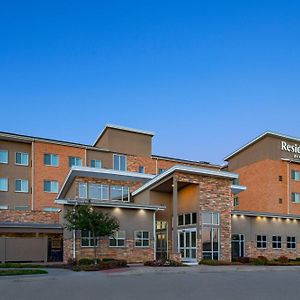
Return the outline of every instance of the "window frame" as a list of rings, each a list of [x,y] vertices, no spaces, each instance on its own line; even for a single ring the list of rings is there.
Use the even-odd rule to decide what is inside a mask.
[[[137,248],[149,248],[150,246],[150,231],[144,230],[138,230],[134,231],[134,246]],[[142,234],[141,238],[138,238],[137,235],[138,233],[142,233]],[[148,232],[146,233],[148,233],[148,238],[146,238],[144,237],[144,233]],[[137,241],[141,240],[139,241],[141,241],[141,246],[137,245]],[[148,242],[148,245],[144,245],[145,240],[146,241]]]
[[[116,231],[113,235],[109,236],[109,247],[112,248],[125,248],[126,246],[125,241],[126,243],[126,231],[124,230],[120,230]],[[119,237],[119,233],[122,232],[124,233],[124,237]],[[116,245],[112,245],[110,244],[112,240],[116,242]],[[123,241],[123,245],[119,245],[119,241]]]
[[[15,152],[15,165],[22,166],[29,166],[29,153],[25,152],[21,152],[17,151],[19,152]],[[23,162],[19,163],[17,161],[17,154],[21,154],[21,162],[22,160],[23,155],[26,155],[27,157],[27,163],[21,163]]]
[[[109,185],[107,185],[99,183],[88,183],[87,190],[87,199],[96,200],[104,201],[108,201],[109,199]],[[100,198],[97,198],[93,197],[93,199],[90,195],[90,188],[92,185],[99,186],[100,190]],[[103,188],[107,188],[107,198],[104,198],[103,196],[104,192],[103,194]]]
[[[291,195],[291,202],[295,204],[299,204],[300,202],[300,194],[296,192],[292,192]],[[296,200],[294,199],[297,199],[293,197],[296,196],[297,196],[298,199]]]
[[[53,193],[57,194],[59,190],[59,185],[57,180],[47,180],[46,178],[43,182],[43,191],[46,193]],[[46,191],[45,188],[45,183],[48,182],[50,183],[50,191]],[[52,190],[52,184],[55,183],[57,184],[57,190],[55,191]]]
[[[80,233],[80,246],[83,248],[92,248],[95,246],[91,243],[93,243],[93,238],[91,232],[92,231],[85,230],[81,230]],[[100,241],[99,237],[96,237],[96,247],[99,247],[99,239]],[[84,231],[88,232],[88,236],[87,237],[83,237],[82,234]],[[88,245],[84,245],[82,244],[82,240],[86,240],[88,241]]]
[[[4,190],[1,189],[1,184],[0,187],[0,192],[8,192],[9,190],[9,179],[5,177],[1,177],[0,180],[1,181],[2,180],[6,180],[6,189]]]
[[[15,192],[18,193],[29,193],[29,180],[27,179],[15,179]],[[19,191],[16,190],[16,183],[17,181],[21,181],[21,190]],[[22,188],[22,184],[25,182],[27,182],[27,191],[23,191]]]
[[[0,159],[0,164],[8,164],[9,162],[9,151],[5,149],[0,149],[0,152],[6,152],[6,161],[1,161]]]
[[[286,248],[289,250],[296,250],[297,243],[296,240],[296,236],[287,236],[286,239]],[[292,238],[295,240],[293,241],[288,241],[288,238]],[[288,245],[292,246],[293,244],[293,247],[288,247]]]
[[[221,217],[219,212],[209,211],[203,211],[199,212],[201,213],[201,219],[202,225],[207,226],[220,226],[220,217]],[[203,214],[210,214],[211,218],[211,223],[207,223],[203,222]],[[214,215],[218,216],[217,217],[217,223],[214,223]]]
[[[268,240],[267,235],[263,234],[257,234],[256,237],[256,248],[259,249],[267,249],[267,244]],[[260,237],[264,237],[267,239],[264,241],[263,239],[259,241],[258,239],[259,235]],[[265,243],[265,247],[261,246],[259,247],[258,248],[258,243],[262,243],[260,244],[263,245]]]
[[[78,182],[78,198],[81,199],[88,199],[88,183],[84,182]],[[81,197],[80,194],[80,185],[85,185],[85,197]]]
[[[145,174],[145,167],[143,165],[139,165],[138,169],[138,173],[143,174]]]
[[[75,167],[79,166],[79,167],[83,166],[82,162],[82,158],[81,157],[73,156],[69,156],[68,158],[69,168]],[[71,159],[75,159],[77,162],[77,160],[80,161],[80,165],[77,164],[71,165],[70,162]]]
[[[272,249],[279,250],[283,249],[282,248],[282,236],[280,235],[272,235]],[[276,245],[275,247],[273,246]]]
[[[197,212],[191,212],[189,213],[185,213],[178,215],[177,216],[177,225],[178,227],[185,226],[192,226],[197,225],[198,219]],[[189,215],[190,221],[191,222],[187,224],[186,221],[186,215]],[[196,215],[196,221],[194,224],[193,221],[193,215]],[[182,216],[183,223],[181,224],[179,224],[179,218],[181,218]]]
[[[114,185],[110,185],[109,191],[110,193],[110,200],[113,201],[130,202],[130,190],[128,186]],[[112,196],[112,189],[115,188],[121,188],[121,200],[117,199],[113,199]],[[128,195],[127,199],[129,200],[124,200],[124,191],[125,187],[128,191],[128,192],[127,196]]]
[[[113,154],[113,169],[118,171],[127,171],[127,156],[123,154]],[[125,169],[123,170],[121,168],[121,157],[124,157],[125,159]],[[118,168],[116,168],[115,163],[115,157],[118,157]]]
[[[90,162],[90,166],[91,168],[100,169],[102,168],[102,161],[98,159],[91,159]],[[92,166],[92,162],[99,162],[99,167],[95,166]]]
[[[44,166],[55,167],[59,167],[59,156],[57,154],[51,153],[44,153],[43,160]],[[45,156],[48,155],[50,156],[50,164],[46,164],[45,161]],[[53,164],[53,157],[56,156],[57,158],[57,164]]]
[[[291,170],[291,179],[295,181],[300,181],[300,171],[298,170]],[[297,176],[295,176],[295,174],[298,174],[298,179],[297,177],[296,179]]]

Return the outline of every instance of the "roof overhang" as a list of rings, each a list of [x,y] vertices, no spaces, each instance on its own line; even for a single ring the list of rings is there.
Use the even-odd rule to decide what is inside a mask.
[[[63,226],[59,224],[49,224],[31,223],[25,223],[5,222],[0,222],[0,228],[24,228],[43,229],[63,229]]]
[[[102,131],[100,133],[97,138],[93,144],[93,146],[95,146],[99,140],[103,135],[105,131],[109,128],[116,129],[118,130],[130,132],[142,134],[152,136],[154,136],[154,134],[153,132],[137,129],[121,126],[110,124],[106,124]]]
[[[154,175],[147,174],[134,172],[120,171],[108,169],[104,169],[102,168],[98,169],[89,167],[72,167],[69,172],[65,180],[57,197],[57,199],[64,198],[73,181],[77,177],[83,177],[99,179],[108,179],[115,180],[130,181],[141,182],[143,183],[152,179]]]
[[[94,200],[88,201],[81,200],[65,199],[56,199],[55,202],[56,204],[65,205],[73,205],[71,206],[80,205],[90,205],[98,207],[117,208],[137,209],[141,209],[157,211],[163,210],[167,207],[160,205],[148,205],[129,202],[113,201],[92,201]]]
[[[132,193],[133,197],[134,196],[149,188],[163,180],[175,172],[178,172],[191,174],[209,176],[214,177],[218,177],[232,179],[236,179],[239,177],[238,174],[232,173],[231,172],[215,170],[202,168],[194,167],[179,165],[175,165],[161,174],[159,174]]]
[[[300,220],[300,215],[282,214],[271,213],[265,212],[247,211],[238,210],[234,210],[230,213],[233,215],[240,216],[261,217],[274,218],[291,219],[295,219]]]
[[[236,194],[240,194],[238,193],[245,191],[247,189],[246,186],[236,185],[231,185],[231,192],[236,195]]]

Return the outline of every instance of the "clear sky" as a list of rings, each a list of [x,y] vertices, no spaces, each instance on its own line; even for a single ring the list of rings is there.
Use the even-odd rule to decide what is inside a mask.
[[[105,123],[109,123],[155,131],[153,153],[158,154],[219,163],[226,155],[266,130],[270,130],[300,137],[300,1],[257,1],[253,0],[221,1],[148,1],[144,0],[132,1],[53,1],[1,1],[0,14],[0,131],[5,131],[92,144]]]

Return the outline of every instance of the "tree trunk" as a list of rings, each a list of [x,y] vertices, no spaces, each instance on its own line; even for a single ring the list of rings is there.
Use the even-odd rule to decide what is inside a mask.
[[[96,266],[97,262],[97,257],[96,253],[97,245],[96,240],[95,233],[93,230],[93,238],[94,246],[93,244],[94,248],[94,263]]]

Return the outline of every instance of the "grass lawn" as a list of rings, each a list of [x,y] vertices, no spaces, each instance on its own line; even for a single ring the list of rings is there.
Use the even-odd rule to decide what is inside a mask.
[[[0,270],[0,276],[4,276],[21,275],[26,275],[43,274],[47,274],[48,272],[44,270],[36,269],[23,269],[15,270],[11,269],[13,270]]]
[[[17,263],[0,263],[0,268],[44,268],[44,266],[37,264],[33,264]]]

